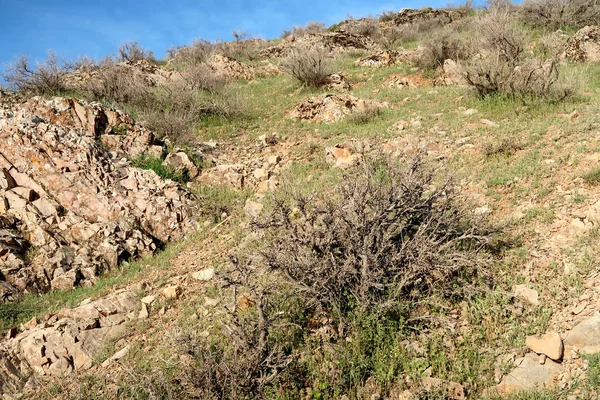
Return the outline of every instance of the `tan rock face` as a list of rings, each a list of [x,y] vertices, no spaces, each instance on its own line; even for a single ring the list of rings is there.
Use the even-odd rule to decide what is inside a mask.
[[[536,336],[528,336],[526,339],[526,344],[529,349],[538,354],[544,354],[549,358],[556,361],[562,358],[564,349],[562,340],[559,334],[555,332],[550,332],[540,337]]]
[[[138,303],[134,291],[119,291],[105,298],[85,304],[73,309],[62,312],[56,315],[48,315],[37,325],[35,320],[21,327],[23,331],[10,339],[0,343],[0,392],[7,395],[17,393],[29,375],[34,372],[42,375],[63,376],[78,370],[86,370],[92,366],[92,362],[110,341],[122,334],[125,328],[125,323],[133,319]]]
[[[583,61],[593,62],[600,61],[600,27],[594,26],[586,26],[574,34],[567,42],[565,53],[566,57],[577,62],[585,62]]]
[[[134,157],[147,150],[154,140],[152,133],[137,125],[126,114],[74,99],[61,98],[47,99],[35,97],[23,103],[1,103],[0,107],[10,118],[0,118],[0,271],[5,287],[0,302],[13,300],[16,293],[23,290],[44,291],[52,288],[69,289],[78,284],[93,284],[98,273],[116,266],[121,260],[153,253],[160,244],[180,237],[193,228],[191,196],[176,183],[162,180],[153,172],[132,167],[123,157]]]

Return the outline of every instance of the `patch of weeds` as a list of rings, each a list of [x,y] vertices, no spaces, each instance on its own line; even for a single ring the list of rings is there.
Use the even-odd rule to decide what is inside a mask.
[[[595,390],[600,390],[600,353],[595,353],[595,354],[584,356],[589,363],[587,373],[588,383],[590,387]]]
[[[130,161],[134,167],[149,170],[153,170],[157,175],[163,179],[169,179],[183,184],[190,181],[188,174],[184,171],[178,171],[163,164],[163,160],[157,157],[145,153]]]
[[[596,185],[600,183],[600,167],[597,167],[582,176],[583,180],[588,183],[594,185]]]
[[[352,123],[358,125],[364,125],[370,122],[377,117],[381,116],[381,111],[379,107],[366,107],[363,109],[357,110],[352,113],[347,119]]]
[[[202,214],[214,223],[220,222],[224,214],[231,215],[237,210],[240,210],[244,206],[246,199],[251,196],[250,190],[237,190],[231,187],[224,185],[219,185],[215,186],[211,185],[202,184],[195,187],[193,191],[197,196],[201,209]]]
[[[122,124],[114,126],[111,129],[111,133],[115,135],[120,135],[124,136],[128,134],[129,133],[129,129],[126,125]]]

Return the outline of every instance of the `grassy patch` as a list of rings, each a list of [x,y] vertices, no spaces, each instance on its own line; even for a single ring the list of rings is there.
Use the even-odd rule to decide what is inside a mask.
[[[169,179],[181,183],[186,183],[190,181],[189,177],[186,172],[181,172],[167,166],[163,165],[163,159],[144,153],[131,161],[133,166],[139,168],[147,170],[152,170],[160,177],[164,179]]]

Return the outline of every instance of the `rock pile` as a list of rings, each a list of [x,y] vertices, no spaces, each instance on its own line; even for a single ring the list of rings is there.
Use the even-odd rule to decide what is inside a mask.
[[[18,393],[28,386],[27,379],[33,380],[32,386],[37,376],[61,377],[75,370],[85,370],[91,368],[94,359],[99,356],[108,342],[117,340],[126,333],[126,322],[135,319],[139,301],[134,291],[124,290],[95,301],[85,300],[79,307],[62,311],[54,315],[48,313],[39,324],[35,319],[21,326],[21,333],[9,332],[9,337],[0,343],[0,394],[8,395]]]
[[[334,32],[326,32],[322,33],[308,34],[292,41],[285,41],[275,46],[272,46],[262,51],[260,55],[264,57],[284,57],[290,54],[295,49],[301,47],[314,47],[323,48],[332,53],[340,53],[348,51],[365,50],[379,50],[379,46],[368,37],[361,35],[340,31]]]
[[[593,62],[600,61],[600,27],[594,26],[586,26],[574,34],[567,42],[565,53],[566,57],[577,62],[585,62],[583,61]]]
[[[127,159],[152,150],[165,150],[155,141],[151,132],[137,125],[126,114],[74,99],[56,98],[50,100],[35,97],[22,104],[0,104],[0,283],[0,302],[15,300],[20,292],[71,288],[75,285],[93,283],[97,274],[118,265],[120,261],[152,253],[165,242],[179,238],[194,228],[191,195],[174,182],[163,180],[152,171],[134,168]]]
[[[288,118],[293,119],[311,122],[324,123],[329,123],[338,121],[353,113],[365,111],[372,108],[382,108],[387,107],[387,103],[382,103],[372,100],[358,98],[347,94],[325,94],[309,98],[300,104],[288,114]]]
[[[429,8],[419,9],[410,9],[406,8],[395,14],[392,20],[393,24],[398,25],[413,24],[425,22],[430,22],[434,21],[442,25],[448,24],[465,16],[465,13],[458,10],[433,9]]]

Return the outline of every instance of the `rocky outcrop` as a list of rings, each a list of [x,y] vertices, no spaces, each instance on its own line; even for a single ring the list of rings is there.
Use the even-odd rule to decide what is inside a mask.
[[[577,62],[585,62],[583,61],[593,62],[600,61],[600,27],[596,26],[586,26],[574,34],[567,42],[565,53],[566,57],[571,60]]]
[[[292,41],[285,41],[275,46],[272,46],[262,51],[260,55],[264,57],[284,57],[288,55],[295,49],[301,47],[313,47],[322,48],[331,53],[342,53],[347,51],[366,50],[379,50],[379,46],[369,38],[365,36],[341,31],[328,32],[308,34]]]
[[[347,94],[325,94],[309,98],[300,104],[288,114],[288,118],[304,121],[329,123],[338,121],[353,113],[365,111],[371,108],[382,108],[387,107],[387,103],[382,103],[372,100],[358,98]]]
[[[395,14],[392,20],[395,25],[414,24],[418,23],[434,21],[440,24],[448,24],[465,16],[465,13],[458,10],[433,9],[429,8],[417,9],[410,9],[406,8]]]
[[[211,58],[208,63],[211,69],[217,74],[230,79],[244,79],[249,80],[255,77],[257,73],[257,70],[249,65],[243,63],[229,57],[215,53]]]
[[[75,370],[84,371],[92,367],[93,360],[99,356],[109,342],[117,340],[126,333],[126,323],[136,318],[139,301],[134,291],[124,289],[97,301],[85,300],[80,306],[54,314],[47,314],[38,324],[35,319],[21,326],[20,331],[0,343],[0,393],[6,396],[21,392],[29,379],[36,379],[41,376],[60,377],[67,375]]]
[[[151,254],[164,243],[180,238],[194,227],[191,195],[174,182],[162,180],[154,172],[133,167],[125,157],[134,157],[157,145],[151,132],[135,124],[131,118],[120,112],[74,99],[56,98],[50,100],[35,97],[22,104],[0,105],[0,281],[2,285],[0,301],[14,301],[20,292],[56,289],[69,289],[78,284],[93,284],[96,274],[114,267],[122,260]]]

